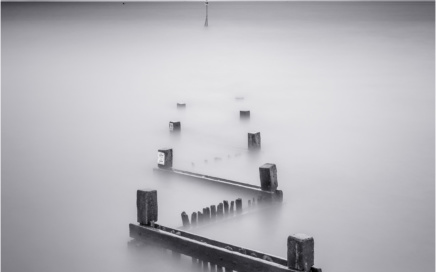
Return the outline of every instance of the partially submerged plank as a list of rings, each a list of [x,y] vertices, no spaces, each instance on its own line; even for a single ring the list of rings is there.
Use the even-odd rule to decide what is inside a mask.
[[[159,229],[159,226],[152,227],[130,224],[129,227],[130,233],[130,237],[141,240],[147,243],[155,244],[169,249],[173,251],[224,267],[241,272],[245,271],[256,272],[266,271],[275,272],[298,272],[287,267],[287,260],[279,258],[274,256],[268,255],[271,261],[263,259],[264,253],[247,250],[240,252],[237,250],[239,247],[223,243],[185,232],[178,230],[174,233],[170,233],[171,228]],[[274,262],[280,259],[280,263]],[[195,235],[197,239],[192,239]]]
[[[216,183],[234,187],[236,187],[250,191],[254,194],[258,195],[259,194],[264,196],[268,198],[272,198],[275,196],[275,192],[267,191],[262,190],[260,186],[253,185],[226,179],[216,177],[200,174],[187,171],[175,169],[174,168],[170,169],[154,168],[153,170],[156,172],[177,175],[190,178],[199,179],[203,181]]]

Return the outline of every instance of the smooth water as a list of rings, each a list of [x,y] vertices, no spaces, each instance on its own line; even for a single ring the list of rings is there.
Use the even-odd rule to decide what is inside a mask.
[[[435,134],[435,38],[434,3],[341,3],[335,2],[211,3],[209,7],[209,28],[204,28],[204,4],[179,3],[2,3],[2,272],[95,271],[190,271],[189,266],[172,264],[152,251],[136,259],[127,250],[128,224],[136,221],[136,189],[156,188],[159,196],[159,223],[173,227],[181,226],[180,212],[185,211],[189,214],[225,199],[236,199],[238,193],[179,179],[159,180],[152,172],[159,147],[173,147],[177,168],[259,185],[258,167],[267,162],[276,163],[280,187],[284,192],[284,203],[280,209],[254,213],[195,231],[201,235],[285,257],[287,235],[303,232],[315,238],[315,265],[326,271],[434,271],[435,251]],[[262,151],[257,156],[247,152],[246,133],[261,131]],[[172,120],[182,122],[182,132],[178,137],[169,133],[168,122]],[[251,121],[239,121],[239,110],[251,109]],[[176,110],[176,102],[187,102],[186,111]],[[244,96],[244,101],[235,100],[236,96]]]

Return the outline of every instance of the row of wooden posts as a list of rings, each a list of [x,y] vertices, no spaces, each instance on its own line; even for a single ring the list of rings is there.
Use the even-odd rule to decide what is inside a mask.
[[[137,220],[139,225],[129,224],[130,236],[138,242],[143,242],[148,245],[153,245],[171,250],[175,255],[182,254],[191,257],[194,264],[200,265],[213,271],[232,271],[263,272],[267,271],[274,272],[320,272],[321,269],[313,267],[314,263],[314,238],[304,234],[295,234],[288,236],[287,243],[287,259],[283,259],[279,257],[217,241],[193,234],[183,230],[177,230],[157,224],[158,218],[158,199],[156,190],[137,190]],[[131,242],[130,245],[136,244]]]
[[[229,202],[225,200],[217,205],[212,205],[209,207],[203,208],[203,212],[198,211],[191,214],[191,221],[189,221],[189,217],[186,212],[182,212],[181,215],[183,227],[194,227],[198,224],[201,224],[213,221],[212,222],[222,218],[225,216],[233,215],[236,210],[236,213],[242,213],[242,200],[243,199],[239,198],[234,201]]]
[[[188,214],[184,210],[181,214],[182,223],[184,228],[193,228],[199,225],[212,222],[216,222],[222,219],[231,217],[237,215],[242,214],[244,209],[242,200],[243,199],[239,198],[234,201],[230,201],[230,206],[228,201],[225,200],[217,205],[212,205],[209,207],[203,208],[201,212],[192,212],[190,219]],[[260,195],[256,198],[248,199],[246,209],[255,208],[256,204],[259,205],[263,203],[261,202],[272,203]]]
[[[314,238],[304,234],[297,234],[289,235],[287,241],[287,258],[285,259],[268,254],[217,241],[188,232],[184,229],[232,215],[242,213],[242,198],[230,202],[226,201],[207,207],[202,210],[191,214],[191,220],[186,212],[181,213],[183,229],[174,229],[157,224],[158,218],[158,203],[156,190],[137,190],[137,220],[139,225],[129,224],[130,237],[134,238],[128,245],[142,244],[153,245],[170,250],[173,256],[181,256],[181,254],[191,257],[193,265],[207,271],[272,272],[321,272],[321,269],[314,267]],[[248,184],[176,169],[173,168],[173,149],[158,149],[158,168],[153,169],[157,172],[182,176],[197,179],[203,182],[211,182],[244,190],[259,197],[247,200],[248,207],[265,202],[269,203],[283,200],[283,192],[278,190],[277,169],[275,164],[268,163],[259,167],[260,186]],[[260,133],[248,133],[248,149],[260,149]],[[180,122],[170,122],[170,131],[181,131]],[[250,111],[240,111],[241,120],[250,117]],[[181,109],[186,108],[186,104],[177,103],[177,107]]]
[[[266,163],[259,167],[259,173],[260,177],[261,189],[265,191],[275,192],[278,186],[277,171],[276,165],[271,163]],[[158,149],[157,163],[159,168],[164,169],[173,169],[173,149],[170,148]]]

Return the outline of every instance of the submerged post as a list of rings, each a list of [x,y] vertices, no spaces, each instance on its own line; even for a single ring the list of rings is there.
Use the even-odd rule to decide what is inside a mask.
[[[236,199],[235,203],[236,205],[236,211],[239,213],[243,212],[242,211],[242,200],[243,199],[240,198]]]
[[[194,211],[191,215],[191,225],[194,226],[197,224],[197,213],[195,212]]]
[[[217,212],[217,210],[215,205],[211,205],[210,207],[211,211],[211,218],[212,220],[216,220]]]
[[[223,201],[224,213],[227,214],[229,213],[229,204],[227,200],[225,200]]]
[[[141,190],[137,190],[137,222],[143,225],[149,225],[152,221],[154,222],[158,220],[158,211],[157,194],[156,190],[145,191]]]
[[[288,237],[287,246],[287,260],[288,268],[293,269],[300,271],[309,271],[314,264],[314,238],[305,234],[295,234]]]
[[[184,103],[177,103],[177,108],[180,109],[185,109],[186,108],[186,104]]]
[[[184,227],[189,227],[190,224],[188,214],[187,216],[186,212],[182,212],[181,215],[183,226]]]
[[[246,119],[244,120],[250,119],[250,111],[240,111],[240,119]]]
[[[208,207],[204,208],[203,209],[203,221],[208,222],[210,219],[210,208]]]
[[[248,149],[251,150],[256,150],[261,148],[261,137],[260,132],[256,132],[258,133],[248,133]]]
[[[165,169],[172,168],[173,162],[173,150],[171,149],[159,149],[158,152],[158,157],[157,161],[158,165],[159,168],[163,168]]]
[[[224,210],[223,203],[219,203],[217,207],[217,217],[222,217],[224,214]]]
[[[261,186],[261,190],[275,192],[278,186],[277,175],[277,169],[275,164],[267,163],[259,167]]]
[[[169,130],[172,132],[180,132],[181,130],[181,122],[176,122],[170,121],[169,124]]]
[[[206,11],[206,16],[205,25],[203,26],[208,27],[208,1],[205,1]]]

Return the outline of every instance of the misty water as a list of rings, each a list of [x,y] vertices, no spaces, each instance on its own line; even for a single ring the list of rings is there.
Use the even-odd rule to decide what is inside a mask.
[[[434,3],[302,3],[211,3],[209,7],[209,28],[204,27],[204,3],[1,3],[2,43],[2,206],[2,272],[40,271],[190,271],[190,262],[175,263],[152,249],[140,256],[129,253],[126,246],[129,240],[128,223],[136,223],[136,190],[146,188],[158,189],[160,225],[181,227],[180,213],[199,211],[204,207],[241,196],[240,192],[175,178],[162,180],[153,174],[159,148],[173,147],[175,168],[259,185],[258,167],[267,162],[277,164],[279,188],[285,193],[282,206],[256,212],[193,230],[201,235],[286,258],[286,236],[295,233],[305,233],[315,238],[315,265],[326,271],[434,271],[435,239],[434,81],[435,55]],[[247,152],[247,132],[259,132],[262,137],[262,150],[257,155]],[[169,134],[168,121],[182,121],[181,135]],[[239,110],[251,110],[250,122],[239,121]],[[187,103],[185,111],[177,110],[176,103]]]

